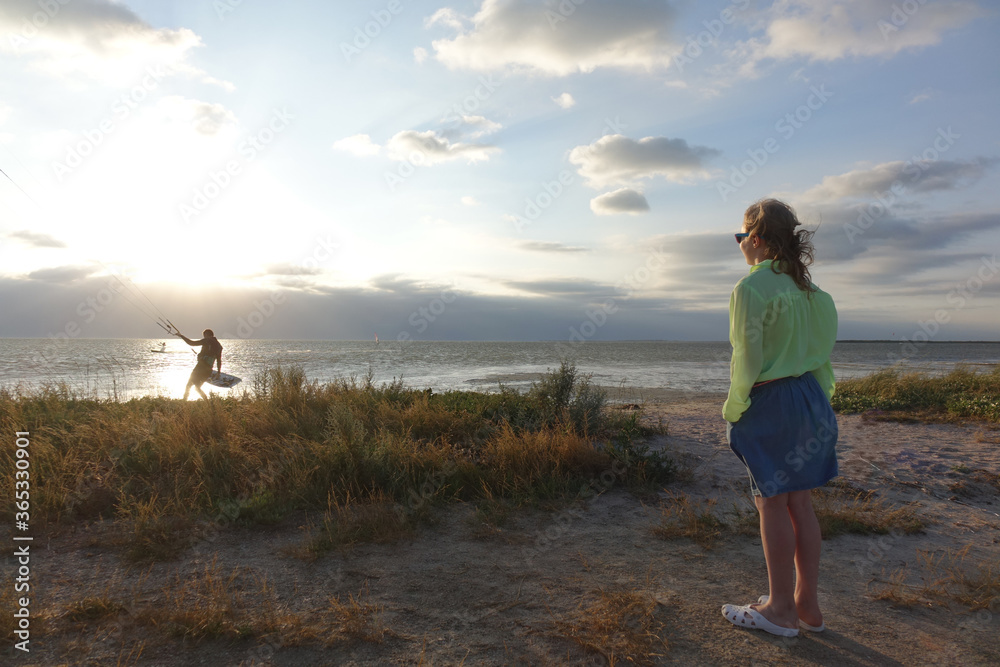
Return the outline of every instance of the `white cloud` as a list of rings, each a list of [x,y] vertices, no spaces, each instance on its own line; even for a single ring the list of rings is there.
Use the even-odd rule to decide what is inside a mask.
[[[33,232],[26,230],[21,230],[9,233],[8,238],[15,239],[35,248],[67,248],[66,243],[48,234]]]
[[[448,7],[439,9],[431,16],[425,19],[424,24],[428,28],[438,24],[459,30],[464,29],[464,24],[461,16],[454,10]]]
[[[89,266],[79,266],[69,265],[65,266],[53,267],[40,269],[30,272],[27,276],[28,280],[33,280],[54,283],[72,283],[79,280],[84,279],[96,273],[96,268]]]
[[[893,161],[857,169],[840,174],[824,177],[821,183],[802,193],[799,199],[807,203],[817,203],[848,199],[866,199],[873,200],[890,190],[896,196],[906,192],[925,192],[957,189],[982,178],[988,169],[997,163],[996,159],[979,158],[971,161],[925,160]]]
[[[425,48],[421,47],[416,47],[413,51],[414,57],[414,61],[418,64],[423,64],[426,60],[429,54]]]
[[[348,152],[358,156],[369,156],[378,154],[380,150],[380,146],[372,142],[369,134],[356,134],[336,141],[332,146],[333,149]]]
[[[720,151],[702,146],[690,146],[684,139],[672,139],[665,137],[647,137],[637,141],[619,134],[605,136],[588,146],[577,146],[570,152],[569,161],[579,166],[578,173],[585,178],[590,186],[598,188],[613,185],[629,185],[640,179],[661,176],[669,181],[684,182],[709,177],[703,164],[705,160],[720,154]]]
[[[501,124],[490,120],[482,116],[475,116],[463,115],[461,118],[462,129],[463,133],[470,138],[475,138],[494,133],[503,127]]]
[[[171,73],[180,73],[227,87],[232,85],[211,77],[186,62],[189,52],[202,45],[201,38],[188,28],[153,28],[124,5],[108,0],[95,0],[51,3],[54,8],[51,12],[40,11],[41,4],[34,0],[5,0],[0,5],[0,32],[6,36],[0,42],[0,50],[16,54],[20,58],[27,58],[36,69],[53,76],[89,79],[111,84],[127,85],[141,78],[144,68],[154,64],[165,68]]]
[[[287,263],[277,263],[269,264],[264,267],[263,273],[257,275],[270,276],[311,276],[320,275],[323,271],[318,266],[312,267],[305,266],[301,263]]]
[[[588,248],[580,246],[572,246],[556,242],[534,241],[526,241],[519,244],[520,248],[533,252],[554,253],[578,253],[589,252]]]
[[[420,132],[415,130],[407,130],[398,133],[391,138],[386,146],[390,159],[430,165],[461,159],[466,159],[470,163],[488,160],[492,154],[499,152],[499,148],[489,145],[453,142],[433,131]]]
[[[643,193],[629,188],[621,188],[611,192],[603,194],[591,200],[590,206],[592,211],[598,215],[612,215],[624,213],[632,215],[637,215],[649,211],[650,207]]]
[[[556,97],[551,98],[557,105],[564,109],[568,109],[572,107],[577,103],[570,93],[564,93]]]
[[[164,98],[158,102],[157,106],[163,112],[165,120],[174,120],[190,124],[198,133],[208,136],[213,136],[228,128],[236,128],[237,122],[236,115],[222,104],[205,102],[171,95]]]
[[[461,203],[468,206],[479,206],[479,201],[475,197],[471,196],[463,196],[461,199]]]
[[[484,0],[478,12],[466,20],[470,27],[451,9],[439,10],[428,23],[444,23],[459,33],[452,39],[434,40],[432,44],[438,60],[453,69],[487,70],[514,67],[560,76],[607,67],[651,70],[668,66],[677,46],[670,38],[675,16],[673,8],[667,2],[650,2],[643,0],[593,0],[583,3],[569,1],[546,5],[528,0]]]
[[[937,92],[929,88],[916,94],[907,102],[911,105],[917,104],[934,98],[937,94]]]
[[[903,3],[896,0],[778,0],[769,11],[771,18],[766,28],[766,41],[761,43],[760,56],[778,59],[805,57],[811,60],[830,61],[851,56],[891,56],[903,50],[931,46],[939,43],[943,32],[961,26],[983,13],[976,3],[966,0],[939,0],[935,2]]]

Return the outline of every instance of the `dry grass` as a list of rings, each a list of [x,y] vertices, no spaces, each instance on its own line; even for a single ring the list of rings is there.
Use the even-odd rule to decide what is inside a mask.
[[[910,606],[932,604],[946,606],[950,603],[958,603],[973,611],[980,610],[996,611],[1000,605],[1000,558],[995,555],[984,559],[973,559],[967,547],[958,551],[950,549],[942,552],[918,551],[916,569],[900,568],[891,573],[883,580],[873,582],[875,587],[869,586],[872,599],[888,601],[897,606]]]
[[[126,561],[136,563],[171,560],[181,554],[194,539],[193,521],[179,512],[166,513],[156,496],[146,501],[141,501],[130,507],[124,505],[119,509],[118,534],[112,542],[122,551],[123,557]]]
[[[406,512],[403,506],[393,502],[383,494],[379,493],[362,501],[356,501],[348,496],[342,503],[332,498],[324,515],[321,526],[310,534],[295,555],[307,561],[312,561],[332,549],[348,547],[360,542],[370,542],[381,543],[394,541],[412,535],[419,520],[419,515]]]
[[[32,523],[35,528],[115,517],[117,534],[113,539],[130,562],[173,560],[197,536],[194,527],[205,524],[254,526],[278,523],[292,512],[325,512],[323,531],[330,546],[372,539],[395,539],[424,519],[432,506],[454,500],[481,501],[496,508],[575,498],[613,468],[620,481],[670,475],[669,461],[636,448],[634,440],[645,435],[636,413],[624,418],[604,409],[603,395],[567,365],[543,378],[528,394],[451,392],[442,395],[405,389],[400,382],[379,386],[354,380],[323,384],[307,382],[301,370],[272,369],[252,380],[243,395],[192,402],[150,396],[125,402],[78,397],[62,386],[23,396],[0,388],[0,429],[31,431],[32,474],[46,481],[32,488]],[[0,494],[13,495],[13,449],[0,450]],[[0,507],[0,519],[12,520],[12,506]],[[393,516],[393,507],[403,507],[403,520]]]
[[[106,583],[103,589],[88,591],[80,598],[66,604],[60,619],[71,624],[65,630],[81,638],[86,637],[85,628],[97,629],[112,621],[121,629],[123,643],[132,642],[131,652],[140,651],[147,640],[160,641],[175,638],[198,641],[208,639],[266,639],[269,645],[314,645],[329,646],[357,641],[378,643],[391,633],[382,620],[383,606],[367,601],[369,594],[367,584],[356,594],[338,595],[327,599],[324,606],[317,608],[301,608],[281,601],[271,583],[248,568],[235,567],[226,572],[215,558],[203,568],[193,573],[176,573],[162,591],[150,592],[146,574],[128,588],[115,579]],[[146,640],[137,641],[142,632]]]
[[[66,608],[66,618],[71,621],[86,622],[96,622],[116,617],[127,610],[125,604],[106,595],[99,596],[88,596],[68,604]]]
[[[913,506],[898,506],[876,496],[873,491],[852,492],[836,487],[825,487],[814,493],[814,507],[824,540],[842,534],[886,534],[896,531],[909,535],[923,532],[925,525]]]
[[[923,604],[924,600],[912,587],[906,583],[906,572],[899,570],[890,575],[876,590],[870,592],[870,597],[875,600],[886,601],[897,607],[911,608]]]
[[[176,576],[174,582],[163,591],[163,600],[145,606],[133,615],[139,624],[158,627],[171,636],[195,638],[240,637],[259,636],[278,630],[281,626],[273,587],[263,578],[244,568],[235,567],[228,574],[224,572],[215,559],[202,570],[189,577]]]
[[[667,641],[661,637],[665,624],[657,615],[658,607],[655,598],[646,590],[627,590],[609,591],[601,589],[595,592],[590,600],[580,604],[579,608],[566,620],[553,620],[555,635],[575,642],[589,652],[601,655],[611,667],[622,664],[652,665],[668,651]]]
[[[327,611],[328,622],[335,632],[335,637],[339,636],[349,640],[354,639],[374,643],[381,643],[387,634],[392,634],[384,624],[382,616],[384,609],[383,605],[371,603],[364,600],[369,594],[367,583],[357,596],[349,593],[346,600],[342,601],[340,596],[329,599],[329,605]]]
[[[924,531],[924,523],[918,516],[915,508],[910,506],[898,506],[879,498],[871,491],[859,491],[834,485],[818,489],[814,494],[814,507],[824,540],[843,534],[886,534],[897,531],[908,535]],[[728,534],[755,537],[759,535],[759,514],[753,506],[734,504],[729,512],[719,512],[714,499],[695,501],[684,493],[665,490],[666,498],[661,500],[658,524],[650,529],[654,535],[665,540],[687,538],[705,549],[712,549],[723,536]]]
[[[512,508],[510,502],[498,497],[488,490],[484,490],[482,496],[475,504],[475,519],[478,523],[477,529],[480,536],[492,535],[508,524],[512,513]]]
[[[690,539],[703,548],[708,549],[713,548],[727,526],[713,511],[716,501],[712,499],[696,504],[686,494],[667,491],[668,497],[661,503],[659,524],[650,529],[655,536],[665,540],[684,538]]]

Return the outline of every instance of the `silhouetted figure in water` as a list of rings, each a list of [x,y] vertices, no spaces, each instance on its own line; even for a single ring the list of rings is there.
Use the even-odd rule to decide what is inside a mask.
[[[223,348],[211,329],[205,329],[203,333],[203,338],[199,340],[191,340],[178,331],[176,335],[184,340],[190,346],[202,345],[201,351],[197,354],[197,363],[190,376],[182,399],[187,400],[192,386],[200,394],[202,398],[207,399],[207,395],[201,390],[201,385],[211,377],[213,363],[217,364],[218,372],[221,373],[222,353]]]

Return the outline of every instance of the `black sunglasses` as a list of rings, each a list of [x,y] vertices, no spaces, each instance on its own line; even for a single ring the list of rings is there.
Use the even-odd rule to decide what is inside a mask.
[[[737,233],[734,235],[735,239],[738,244],[741,243],[742,239],[746,238],[751,234],[749,233]]]

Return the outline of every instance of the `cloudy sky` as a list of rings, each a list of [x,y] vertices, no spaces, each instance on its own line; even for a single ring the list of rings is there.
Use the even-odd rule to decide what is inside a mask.
[[[451,0],[263,3],[237,0],[4,0],[0,6],[0,163],[0,263],[0,336],[159,336],[150,303],[190,334],[208,326],[232,335],[279,338],[528,340],[611,339],[725,340],[728,293],[747,269],[733,238],[747,204],[768,195],[785,198],[815,234],[814,282],[833,294],[841,314],[840,338],[910,338],[924,331],[936,340],[999,339],[1000,141],[996,112],[1000,105],[1000,12],[984,0],[744,0],[728,3],[634,0]]]

